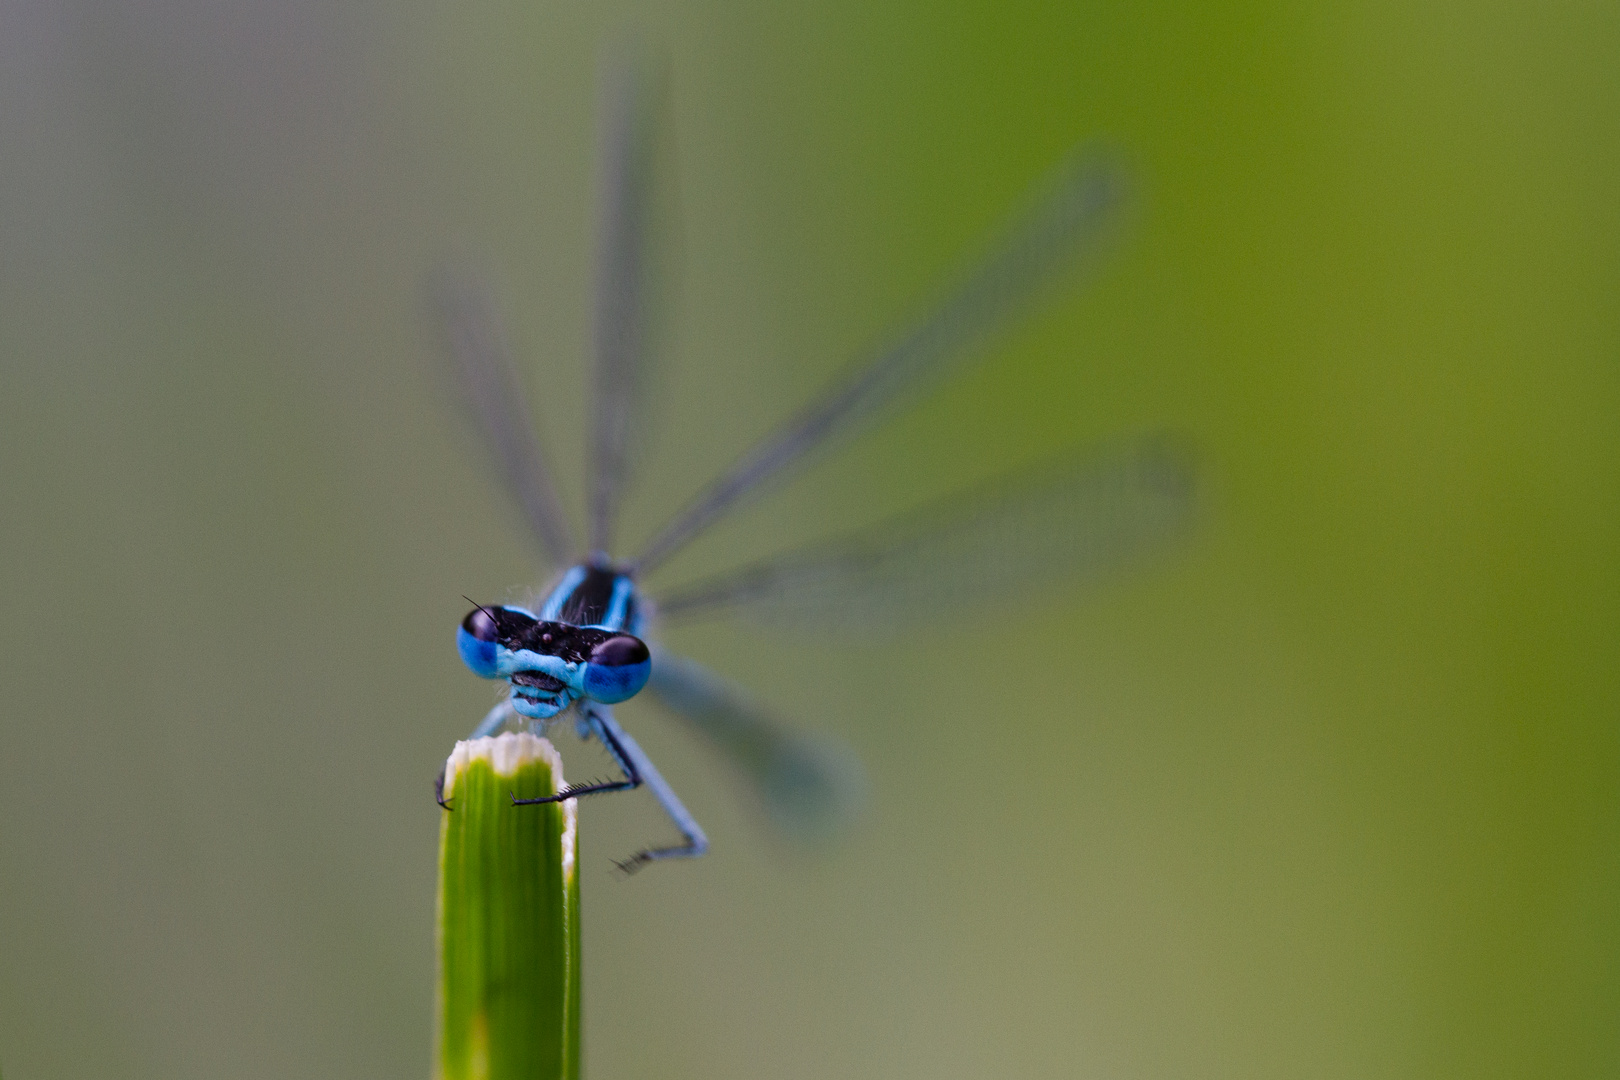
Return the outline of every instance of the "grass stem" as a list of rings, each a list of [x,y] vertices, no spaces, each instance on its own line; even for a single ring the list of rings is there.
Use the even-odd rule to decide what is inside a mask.
[[[564,783],[557,751],[546,739],[530,734],[506,734],[458,743],[446,764],[444,797],[453,809],[442,814],[438,903],[438,965],[436,1076],[440,1080],[577,1080],[580,1069],[580,934],[576,802],[514,807],[510,797],[531,798],[555,793]]]

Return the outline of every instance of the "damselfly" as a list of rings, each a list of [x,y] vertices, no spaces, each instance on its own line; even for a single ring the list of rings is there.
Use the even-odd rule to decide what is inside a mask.
[[[580,737],[601,742],[623,777],[570,787],[549,798],[513,801],[524,805],[647,786],[681,835],[681,843],[642,850],[620,865],[628,871],[659,859],[700,856],[709,848],[705,833],[635,741],[617,722],[613,707],[646,688],[668,708],[691,719],[754,777],[779,823],[810,829],[837,818],[852,786],[844,758],[830,742],[792,733],[699,664],[648,644],[654,622],[717,613],[771,616],[799,624],[902,625],[947,606],[968,612],[1007,598],[1022,586],[1044,589],[1061,580],[1110,569],[1176,531],[1190,508],[1191,474],[1184,457],[1160,438],[1136,439],[1064,459],[902,519],[803,549],[654,598],[641,590],[645,577],[732,509],[765,490],[807,459],[953,370],[990,335],[1099,247],[1122,196],[1120,176],[1103,155],[1077,152],[1039,186],[1022,214],[926,316],[905,329],[706,486],[631,559],[613,556],[616,513],[629,476],[648,366],[646,300],[650,271],[648,215],[656,93],[643,65],[626,64],[605,82],[593,382],[588,453],[588,532],[583,554],[573,539],[487,290],[466,274],[440,273],[434,291],[457,371],[504,477],[550,564],[563,570],[534,606],[477,604],[458,629],[459,652],[473,673],[509,683],[509,691],[472,733],[480,738],[515,722],[543,726],[570,716]]]

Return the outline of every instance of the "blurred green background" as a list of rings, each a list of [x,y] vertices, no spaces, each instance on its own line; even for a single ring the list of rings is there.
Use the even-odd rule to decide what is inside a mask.
[[[598,799],[583,812],[587,1073],[599,1077],[1610,1077],[1620,1070],[1620,13],[1615,4],[1175,3],[620,4],[13,0],[0,11],[0,739],[0,1064],[7,1078],[421,1077],[430,1065],[435,769],[492,700],[451,645],[467,596],[500,598],[537,575],[530,548],[437,377],[418,291],[429,261],[454,244],[482,253],[498,282],[566,490],[577,506],[590,286],[597,55],[619,29],[640,25],[670,59],[680,273],[666,419],[625,531],[636,538],[916,304],[1076,140],[1102,138],[1129,160],[1138,184],[1125,238],[1103,271],[1001,341],[982,365],[718,530],[663,575],[669,582],[930,497],[1072,444],[1151,427],[1184,430],[1204,453],[1208,506],[1194,543],[1148,571],[1005,618],[1003,633],[940,625],[875,649],[721,623],[672,638],[779,709],[855,745],[873,780],[869,812],[846,843],[812,857],[776,845],[725,766],[650,705],[621,713],[711,832],[713,856],[616,881],[609,864],[663,828],[648,798]]]

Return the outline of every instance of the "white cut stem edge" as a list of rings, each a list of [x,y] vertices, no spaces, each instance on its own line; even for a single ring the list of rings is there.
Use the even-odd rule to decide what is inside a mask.
[[[462,771],[478,760],[488,762],[497,777],[514,777],[521,766],[536,760],[544,760],[549,766],[555,792],[566,786],[560,755],[548,739],[526,732],[507,732],[495,736],[458,741],[446,762],[443,798],[448,801],[452,796],[456,780]],[[564,825],[561,839],[564,880],[573,877],[577,843],[577,800],[569,799],[561,803]]]

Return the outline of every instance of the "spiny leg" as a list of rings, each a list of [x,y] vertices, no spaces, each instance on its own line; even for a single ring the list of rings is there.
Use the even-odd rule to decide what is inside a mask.
[[[795,838],[812,841],[830,836],[850,821],[864,800],[866,782],[858,758],[843,742],[824,735],[814,735],[787,727],[737,687],[688,658],[661,649],[654,649],[652,677],[646,688],[655,700],[690,723],[756,784],[774,824]]]
[[[630,790],[640,786],[644,780],[636,768],[633,760],[627,757],[618,743],[594,722],[593,709],[585,713],[585,729],[581,735],[595,734],[614,758],[617,765],[625,775],[625,779],[567,786],[554,795],[521,800],[513,793],[510,798],[514,806],[545,804],[563,801],[585,795],[610,791]]]
[[[487,737],[499,731],[515,712],[508,697],[497,703],[468,737],[469,740]],[[454,809],[443,796],[443,790],[446,778],[445,767],[442,765],[435,781],[435,798],[439,805],[446,810]]]
[[[502,700],[490,710],[486,716],[468,737],[469,740],[488,737],[497,733],[514,714],[515,710],[509,697]]]
[[[587,728],[607,749],[625,775],[626,780],[570,787],[553,796],[527,800],[512,799],[515,805],[555,802],[601,791],[624,790],[645,784],[653,793],[667,815],[686,841],[681,845],[643,850],[616,864],[621,871],[629,874],[654,861],[665,859],[699,857],[708,851],[708,842],[704,832],[641,748],[616,722],[608,708],[599,705],[585,706],[584,717]]]
[[[616,864],[621,871],[629,874],[654,861],[675,858],[696,858],[706,853],[709,845],[705,833],[635,740],[619,727],[610,710],[598,707],[591,710],[591,724],[605,743],[609,737],[618,745],[617,753],[629,764],[634,766],[642,781],[653,793],[664,811],[686,842],[679,845],[643,850]]]

